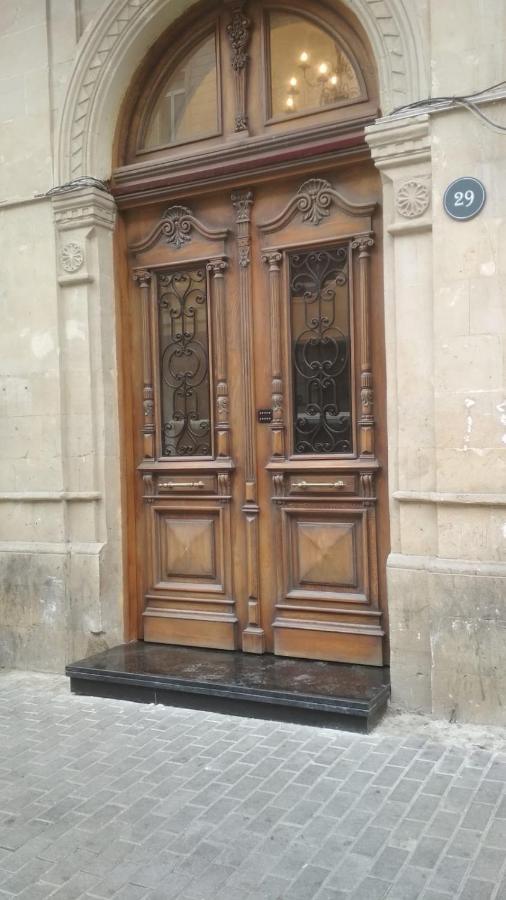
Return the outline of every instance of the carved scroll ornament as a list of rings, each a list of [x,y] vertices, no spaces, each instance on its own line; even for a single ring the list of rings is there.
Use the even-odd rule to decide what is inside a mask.
[[[135,253],[146,251],[162,240],[176,250],[191,242],[194,230],[208,240],[224,240],[228,233],[228,229],[213,229],[207,226],[194,215],[190,208],[180,205],[176,205],[166,209],[160,220],[148,235],[142,241],[130,246],[130,250]]]
[[[290,223],[298,213],[302,214],[302,221],[314,227],[319,226],[323,220],[329,217],[333,205],[350,215],[370,216],[375,208],[376,203],[356,203],[347,199],[336,190],[332,186],[327,180],[320,178],[311,178],[303,183],[282,211],[272,219],[260,225],[261,232],[266,233],[276,231]]]

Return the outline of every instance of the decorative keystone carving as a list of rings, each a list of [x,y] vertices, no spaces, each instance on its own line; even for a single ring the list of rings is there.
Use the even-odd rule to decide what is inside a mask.
[[[397,191],[395,201],[396,208],[400,215],[408,219],[420,217],[428,208],[430,201],[430,193],[428,183],[411,179],[402,184]]]
[[[329,182],[323,179],[310,179],[301,185],[297,193],[297,207],[303,214],[303,220],[314,226],[318,226],[323,219],[329,216],[331,206],[333,201],[332,192],[332,188]]]
[[[185,244],[191,242],[192,220],[192,214],[189,208],[181,206],[175,206],[165,211],[164,220],[161,229],[162,234],[165,235],[168,244],[179,250]]]
[[[73,273],[79,270],[82,266],[84,262],[84,251],[80,244],[76,242],[69,242],[63,246],[60,252],[60,260],[62,268],[69,273]]]

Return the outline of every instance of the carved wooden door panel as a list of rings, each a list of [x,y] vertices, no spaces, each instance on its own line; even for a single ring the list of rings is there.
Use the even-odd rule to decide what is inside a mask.
[[[374,243],[376,178],[366,171],[305,175],[199,197],[126,215],[132,287],[131,300],[133,340],[133,401],[138,405],[138,506],[141,524],[137,532],[139,615],[144,640],[376,664],[382,664],[382,582],[377,567],[386,546],[376,507],[384,494],[384,475],[376,454],[384,451],[384,426],[375,429],[373,378],[382,375],[382,323],[377,302],[378,264]],[[385,419],[380,390],[379,417]]]
[[[375,245],[377,182],[366,166],[349,171],[308,178],[291,178],[278,184],[275,193],[269,186],[256,191],[253,253],[258,262],[254,292],[258,404],[270,408],[270,424],[258,425],[259,506],[270,511],[261,527],[262,613],[270,625],[267,641],[277,654],[379,665],[383,663],[383,584],[378,565],[385,559],[387,537],[384,474],[376,453],[385,458],[385,413],[383,403],[383,325],[381,317],[379,262]],[[379,397],[375,412],[375,379]]]

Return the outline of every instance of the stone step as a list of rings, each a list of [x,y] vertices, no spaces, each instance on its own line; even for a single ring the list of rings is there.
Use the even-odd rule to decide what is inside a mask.
[[[263,719],[308,724],[369,733],[386,711],[390,690],[388,668],[374,667],[226,651],[165,645],[136,641],[115,647],[67,666],[72,693],[190,708]]]

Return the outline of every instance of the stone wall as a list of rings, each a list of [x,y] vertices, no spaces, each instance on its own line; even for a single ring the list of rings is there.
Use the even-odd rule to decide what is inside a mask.
[[[55,229],[55,204],[41,195],[53,186],[58,112],[75,56],[78,27],[77,7],[65,0],[17,2],[5,0],[0,5],[0,244],[2,251],[0,273],[0,665],[62,671],[66,661],[122,639],[122,572],[113,277],[112,272],[112,230],[115,212],[109,197],[93,191],[82,198],[72,221],[65,220],[65,200]],[[82,5],[83,15],[91,15],[93,3]],[[76,270],[75,246],[84,257]]]
[[[112,248],[115,211],[108,195],[92,188],[55,198],[33,197],[74,175],[108,176],[119,105],[132,76],[153,41],[192,0],[4,0],[0,5],[0,312],[0,622],[0,665],[61,671],[66,661],[123,639],[120,469]],[[367,136],[384,184],[386,328],[392,547],[388,568],[394,702],[408,708],[469,721],[506,723],[506,607],[505,603],[506,483],[505,293],[506,275],[506,136],[490,129],[467,110],[452,108],[381,119]],[[501,0],[491,0],[478,16],[471,0],[457,4],[435,0],[343,0],[359,17],[378,61],[384,114],[399,104],[431,96],[480,90],[506,77],[506,10]],[[483,213],[468,223],[452,222],[442,210],[442,193],[452,179],[466,173],[483,179],[489,194]],[[481,104],[483,112],[506,124],[506,100]]]

